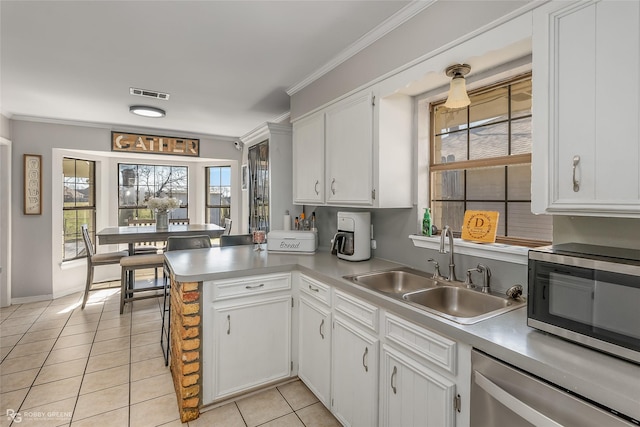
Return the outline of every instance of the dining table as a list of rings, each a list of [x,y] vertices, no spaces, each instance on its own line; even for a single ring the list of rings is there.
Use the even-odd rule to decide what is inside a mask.
[[[157,229],[156,225],[138,226],[128,226],[108,227],[96,233],[98,244],[102,245],[111,244],[128,244],[128,255],[135,255],[135,244],[143,242],[166,242],[168,237],[177,236],[187,236],[206,235],[212,238],[218,237],[224,233],[224,227],[213,224],[169,224],[168,229]],[[132,290],[136,284],[133,272],[128,279],[128,288]]]
[[[156,229],[156,225],[144,226],[130,226],[108,227],[100,231],[96,235],[98,240],[98,244],[102,245],[109,244],[128,244],[129,255],[135,255],[135,244],[142,242],[156,242],[167,241],[168,237],[179,236],[207,235],[212,238],[218,237],[223,234],[225,228],[214,224],[170,224],[167,229]]]

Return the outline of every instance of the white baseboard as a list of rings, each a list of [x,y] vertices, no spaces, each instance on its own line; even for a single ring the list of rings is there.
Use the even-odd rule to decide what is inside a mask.
[[[50,294],[45,295],[34,296],[28,297],[22,297],[18,298],[12,297],[11,301],[11,305],[22,304],[52,300],[54,295]]]

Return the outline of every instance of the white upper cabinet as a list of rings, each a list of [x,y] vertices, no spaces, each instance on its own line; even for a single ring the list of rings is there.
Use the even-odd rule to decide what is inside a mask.
[[[640,217],[640,3],[636,1],[583,1],[574,3],[552,2],[533,11],[533,120],[532,209],[534,213],[551,213],[606,216]]]
[[[326,112],[326,175],[328,184],[327,203],[332,204],[356,204],[369,205],[373,204],[372,162],[373,150],[373,95],[369,92],[365,92],[338,103]]]
[[[310,204],[323,204],[325,200],[324,191],[325,187],[324,170],[324,148],[325,132],[324,113],[320,112],[296,122],[293,125],[293,187],[295,203]]]
[[[294,154],[294,203],[305,204],[384,208],[410,207],[412,202],[411,192],[412,184],[412,159],[411,128],[412,106],[411,97],[404,95],[392,95],[378,100],[377,90],[367,89],[336,102],[310,116],[297,121],[293,124]]]

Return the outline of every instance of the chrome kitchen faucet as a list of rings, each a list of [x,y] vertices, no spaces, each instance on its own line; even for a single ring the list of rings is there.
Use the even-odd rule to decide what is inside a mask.
[[[449,281],[456,281],[455,267],[454,260],[454,244],[452,231],[448,225],[446,225],[441,232],[440,247],[439,253],[446,254],[445,247],[445,238],[448,234],[449,246],[449,252],[450,256],[449,263],[449,275],[447,279]]]

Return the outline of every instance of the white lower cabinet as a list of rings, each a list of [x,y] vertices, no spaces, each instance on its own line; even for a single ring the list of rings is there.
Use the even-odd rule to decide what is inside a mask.
[[[299,376],[342,424],[351,427],[468,427],[470,423],[469,410],[471,371],[471,347],[406,319],[358,297],[301,274],[299,284]],[[324,328],[332,318],[331,328]]]
[[[408,356],[384,344],[382,352],[381,381],[381,414],[380,426],[389,427],[451,427],[455,426],[454,400],[456,387],[455,383]]]
[[[330,407],[331,332],[331,313],[329,308],[312,300],[312,298],[301,295],[299,307],[299,322],[298,375],[307,386],[326,407]]]
[[[214,353],[215,357],[214,388],[214,398],[218,398],[245,390],[280,379],[288,378],[290,371],[290,316],[291,299],[288,295],[251,302],[242,302],[225,306],[214,307]]]
[[[290,273],[246,277],[204,283],[203,300],[203,405],[267,384],[291,377],[291,326],[292,304]]]
[[[359,427],[368,427],[377,425],[378,399],[378,357],[379,341],[377,337],[370,334],[337,315],[333,323],[333,328],[332,381],[332,401],[331,410],[336,417],[344,426]]]

